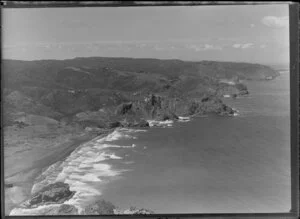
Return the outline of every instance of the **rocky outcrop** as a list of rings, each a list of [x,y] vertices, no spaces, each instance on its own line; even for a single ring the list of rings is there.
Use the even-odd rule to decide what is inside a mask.
[[[249,93],[249,92],[246,85],[245,85],[241,83],[238,83],[235,85],[239,92],[238,95],[243,96],[244,95],[248,95]]]
[[[27,215],[30,216],[37,215],[35,216],[47,215],[51,215],[55,216],[60,215],[79,215],[78,209],[75,206],[66,204],[54,204],[52,205],[48,205],[38,208],[29,208],[31,209],[25,208],[17,208],[13,209],[10,213],[10,216],[23,216]]]
[[[142,119],[127,119],[127,118],[122,121],[121,122],[121,126],[124,127],[130,128],[131,127],[136,128],[140,127],[141,128],[145,128],[149,127],[149,124],[146,120]]]
[[[122,210],[116,209],[114,210],[114,214],[119,215],[119,214],[121,215],[125,214],[128,215],[145,215],[154,214],[154,212],[150,210],[142,208],[140,209],[135,207],[131,207],[128,209]]]
[[[110,127],[108,128],[116,128],[122,126],[121,122],[117,121],[113,122],[110,122],[108,126]]]
[[[224,104],[222,104],[221,107],[220,106],[217,110],[218,115],[226,115],[233,116],[235,112],[232,108],[227,106]]]
[[[111,203],[104,200],[97,200],[97,201],[90,204],[86,207],[85,208],[82,214],[87,215],[110,215],[114,214],[114,210],[116,207]]]
[[[241,83],[237,83],[231,84],[223,83],[224,82],[220,83],[218,87],[216,92],[217,94],[217,96],[226,97],[231,97],[236,96],[234,97],[240,96],[244,96],[249,94],[249,92],[246,85],[245,85]]]
[[[177,120],[178,118],[178,116],[173,112],[168,112],[164,113],[158,117],[158,119],[163,121],[170,120]]]
[[[165,97],[153,94],[150,94],[142,100],[132,102],[130,104],[122,104],[118,106],[118,110],[116,110],[116,115],[121,121],[121,126],[126,127],[146,127],[148,126],[146,122],[144,122],[145,119],[152,120],[157,120],[161,121],[170,120],[177,120],[179,115],[182,116],[189,116],[197,114],[208,114],[229,115],[233,114],[233,110],[229,107],[224,104],[220,99],[213,95],[207,96],[200,99],[176,98]],[[120,126],[119,122],[114,124]],[[125,109],[129,109],[130,105],[130,110],[123,110]]]
[[[36,193],[28,200],[21,204],[22,207],[29,208],[35,208],[41,205],[56,204],[62,203],[69,199],[76,193],[69,190],[69,185],[65,183],[61,182],[55,182],[57,183],[47,185],[42,189]]]
[[[150,210],[142,208],[130,207],[129,209],[121,210],[111,203],[102,199],[89,203],[80,213],[75,206],[67,204],[58,204],[44,205],[39,208],[15,208],[10,212],[10,216],[27,215],[145,215],[154,214],[154,212]]]
[[[124,115],[125,114],[132,109],[132,104],[131,102],[129,103],[123,103],[118,106],[116,110],[116,114]]]

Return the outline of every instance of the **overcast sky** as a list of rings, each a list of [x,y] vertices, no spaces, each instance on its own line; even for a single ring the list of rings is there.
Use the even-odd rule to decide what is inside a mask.
[[[78,57],[98,56],[113,57],[136,57],[191,60],[211,60],[238,61],[275,64],[288,63],[289,57],[289,36],[288,5],[279,5],[216,6],[130,7],[111,7],[53,8],[3,9],[2,20],[3,58],[27,60],[46,59],[64,59]]]

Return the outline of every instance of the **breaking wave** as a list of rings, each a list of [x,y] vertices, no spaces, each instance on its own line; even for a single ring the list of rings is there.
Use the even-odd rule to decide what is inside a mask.
[[[130,164],[134,162],[125,159],[116,153],[120,150],[114,150],[118,148],[127,150],[138,147],[134,144],[128,146],[124,145],[111,144],[113,142],[122,139],[136,139],[136,137],[131,134],[138,132],[143,132],[143,130],[117,129],[105,137],[98,137],[82,145],[76,149],[63,161],[56,162],[50,166],[37,178],[35,183],[32,188],[32,194],[36,193],[46,185],[57,182],[63,182],[69,184],[71,191],[75,191],[74,196],[63,204],[73,204],[79,211],[82,211],[86,204],[90,201],[102,195],[102,191],[105,184],[119,177],[122,177],[122,173],[129,171],[131,169],[119,169],[112,165],[111,161],[115,160],[116,162],[120,161],[120,163]],[[29,214],[39,210],[35,208],[33,209],[25,209],[21,210],[22,214]],[[16,209],[15,209],[15,211],[21,211]]]
[[[10,212],[10,216],[15,215],[43,215],[55,208],[57,208],[62,204],[48,204],[50,205],[45,205],[39,206],[35,208],[29,209],[19,208],[15,208]]]
[[[171,120],[162,121],[152,120],[147,120],[147,123],[148,121],[150,127],[172,127],[174,122]]]
[[[106,184],[113,180],[119,179],[125,172],[130,171],[131,164],[135,163],[131,158],[130,153],[142,153],[148,148],[145,146],[139,147],[132,142],[128,146],[115,141],[122,140],[135,140],[138,133],[147,132],[147,130],[141,129],[117,128],[111,133],[105,136],[99,136],[79,146],[67,157],[62,161],[58,161],[47,168],[37,177],[31,191],[31,195],[36,193],[46,186],[58,182],[63,182],[69,184],[69,190],[76,193],[72,196],[73,197],[61,204],[68,204],[75,206],[80,214],[86,206],[88,204],[92,201],[99,198],[102,194],[104,188]],[[40,215],[52,208],[57,208],[60,204],[51,204],[47,205],[43,205],[35,208],[26,209],[22,208],[16,208],[11,211],[10,215]],[[150,127],[173,127],[173,120],[160,121],[150,120],[149,123]],[[183,117],[178,119],[181,121],[189,121],[189,117]],[[120,166],[122,168],[117,168],[116,166]]]
[[[178,119],[179,122],[189,122],[190,121],[190,117],[183,117],[179,116]]]

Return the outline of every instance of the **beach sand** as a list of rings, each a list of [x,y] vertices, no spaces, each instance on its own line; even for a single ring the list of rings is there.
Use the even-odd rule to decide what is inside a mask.
[[[86,132],[63,127],[57,127],[56,130],[45,127],[38,127],[30,126],[22,129],[15,127],[7,127],[4,131],[4,160],[5,192],[5,214],[8,215],[11,210],[19,204],[30,197],[35,178],[46,168],[55,163],[65,158],[80,145],[91,140],[96,137],[99,133]]]

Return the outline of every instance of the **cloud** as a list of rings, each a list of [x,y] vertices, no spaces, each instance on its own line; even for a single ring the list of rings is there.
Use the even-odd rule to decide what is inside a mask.
[[[260,47],[262,49],[266,48],[266,45],[265,44],[261,44]]]
[[[263,24],[269,27],[276,28],[285,28],[289,26],[289,17],[287,16],[278,17],[274,16],[265,16],[261,21]]]
[[[233,48],[240,48],[242,44],[233,44]]]
[[[185,46],[188,50],[189,49],[193,50],[197,52],[201,51],[214,50],[222,50],[222,47],[220,46],[218,46],[210,44],[201,44],[197,45],[193,44],[189,44]]]
[[[243,49],[252,48],[254,44],[252,43],[247,43],[243,45],[242,46],[241,48]]]
[[[158,45],[155,45],[154,48],[154,50],[158,51],[162,51],[165,50],[165,49]]]
[[[238,48],[243,49],[245,49],[252,48],[254,44],[252,43],[247,43],[243,44],[233,44],[232,47],[238,49]]]
[[[250,27],[253,28],[255,27],[255,24],[250,24]]]
[[[139,43],[135,45],[139,48],[142,48],[147,47],[147,44],[145,43]]]
[[[204,46],[204,50],[222,50],[222,47],[209,44],[205,44]]]

